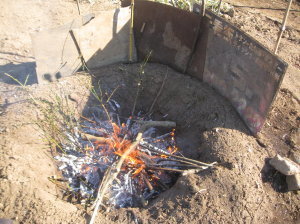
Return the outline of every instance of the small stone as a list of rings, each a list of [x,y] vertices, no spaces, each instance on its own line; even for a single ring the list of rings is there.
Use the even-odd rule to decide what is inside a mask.
[[[288,189],[289,191],[298,190],[300,189],[300,174],[296,174],[296,175],[287,176],[286,179],[286,181],[288,185]]]
[[[290,157],[291,159],[292,160],[297,163],[300,164],[300,152],[299,151],[295,151],[293,152],[292,152]]]
[[[233,8],[231,9],[226,13],[231,17],[234,17],[235,12]]]
[[[226,14],[224,14],[224,18],[227,20],[230,20],[230,16]]]
[[[281,173],[285,175],[289,175],[300,174],[300,165],[299,165],[291,160],[287,158],[281,156],[277,154],[274,158],[269,161],[270,165],[272,166]]]

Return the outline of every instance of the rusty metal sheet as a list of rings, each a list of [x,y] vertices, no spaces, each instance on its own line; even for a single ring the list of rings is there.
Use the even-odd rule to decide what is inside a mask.
[[[92,69],[111,64],[123,62],[128,62],[129,58],[129,46],[130,24],[131,12],[130,7],[106,11],[102,12],[98,15],[90,22],[86,25],[75,29],[71,29],[79,46],[82,55],[88,67],[88,68]],[[133,52],[133,61],[136,61],[136,51],[134,47]]]
[[[187,69],[187,74],[192,76],[200,80],[201,81],[203,81],[203,76],[205,64],[206,56],[207,44],[208,40],[209,22],[210,21],[208,17],[203,17],[201,21],[201,24],[199,28],[199,36],[192,55],[190,61],[189,65]]]
[[[78,51],[69,32],[73,28],[81,27],[83,25],[89,22],[93,17],[94,19],[94,14],[90,14],[78,17],[71,22],[65,25],[53,29],[42,31],[31,35],[32,41],[33,49],[36,61],[36,69],[37,73],[38,83],[45,83],[55,81],[62,77],[69,76],[75,73],[81,65],[81,62]]]
[[[261,130],[269,110],[281,83],[287,68],[287,64],[264,47],[251,37],[221,18],[208,11],[206,15],[210,20],[209,25],[208,38],[205,67],[203,75],[203,80],[208,83],[220,92],[224,96],[229,99],[253,134],[255,134]]]
[[[157,62],[168,65],[180,71],[185,71],[187,67],[197,36],[197,29],[201,21],[201,17],[198,15],[190,12],[166,5],[155,2],[145,1],[137,1],[135,4],[134,20],[135,38],[138,55],[139,60],[143,60],[152,50],[152,54],[150,60],[154,62]]]

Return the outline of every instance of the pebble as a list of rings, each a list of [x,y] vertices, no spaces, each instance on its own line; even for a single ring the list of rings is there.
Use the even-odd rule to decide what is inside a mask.
[[[298,190],[300,189],[300,174],[296,174],[296,175],[287,176],[286,178],[287,186],[288,184],[288,189],[289,191]]]
[[[292,160],[297,163],[300,164],[300,152],[299,151],[295,151],[293,152],[292,152],[290,157],[291,159]]]
[[[289,175],[300,174],[300,165],[289,159],[281,156],[277,154],[277,155],[269,161],[270,165],[272,166],[281,173],[285,175]]]
[[[229,15],[225,14],[224,13],[224,17],[226,20],[230,20],[231,17]]]

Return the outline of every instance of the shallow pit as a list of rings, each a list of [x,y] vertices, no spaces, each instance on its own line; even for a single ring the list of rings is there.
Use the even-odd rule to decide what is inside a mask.
[[[271,148],[262,148],[252,136],[248,134],[247,130],[234,110],[226,100],[205,84],[168,68],[168,80],[165,87],[154,108],[154,119],[160,119],[168,113],[166,120],[175,120],[178,124],[176,136],[180,152],[186,156],[206,162],[218,161],[220,165],[214,169],[179,177],[172,188],[162,193],[143,207],[131,208],[122,208],[114,210],[103,209],[99,211],[96,223],[147,223],[151,222],[174,223],[208,223],[212,220],[218,223],[231,221],[239,223],[242,219],[247,223],[269,223],[273,220],[290,222],[298,217],[297,196],[291,197],[287,194],[278,193],[279,188],[286,188],[275,181],[276,185],[265,182],[267,177],[267,181],[271,181],[275,171],[270,168],[266,162],[266,158],[270,157]],[[3,169],[1,170],[0,195],[3,200],[6,217],[15,218],[24,223],[82,223],[89,220],[91,211],[70,203],[62,199],[59,186],[49,181],[48,177],[56,174],[57,167],[49,151],[49,145],[43,144],[39,132],[32,123],[35,119],[36,110],[31,103],[27,101],[28,93],[20,90],[11,95],[5,95],[12,103],[5,111],[4,116],[0,117],[3,124],[8,127],[6,132],[0,136],[7,145],[3,151]],[[81,112],[83,107],[84,114],[88,116],[94,106],[99,105],[90,92],[88,85],[91,81],[96,88],[99,80],[101,85],[109,94],[112,88],[120,84],[126,84],[113,97],[122,104],[122,114],[126,116],[131,113],[133,98],[136,91],[138,76],[139,64],[119,64],[106,67],[92,72],[96,75],[92,77],[85,73],[72,77],[65,78],[59,82],[47,85],[47,89],[43,86],[33,86],[30,93],[36,96],[49,99],[50,94],[63,92],[69,96],[69,103]],[[167,66],[148,63],[145,69],[143,87],[136,109],[147,111],[152,103],[155,96],[167,71]],[[279,202],[283,204],[288,200],[292,201],[291,207],[276,206]],[[285,101],[292,103],[290,98],[281,94]],[[16,100],[26,100],[21,104],[13,103]],[[272,116],[270,122],[275,122]]]
[[[149,138],[150,144],[168,152],[167,147],[173,147],[170,152],[179,150],[176,155],[181,155],[204,162],[216,162],[213,157],[208,161],[202,161],[201,155],[203,151],[200,147],[202,133],[207,130],[226,128],[236,129],[247,132],[244,125],[227,101],[207,85],[173,70],[166,66],[157,64],[133,64],[129,65],[119,64],[92,71],[93,79],[92,90],[97,92],[97,98],[95,92],[91,96],[83,111],[83,118],[87,120],[81,125],[92,128],[85,134],[89,134],[98,128],[93,123],[98,123],[98,127],[104,128],[106,133],[115,132],[107,118],[108,116],[125,133],[120,135],[120,144],[126,138],[133,143],[137,132],[134,127],[127,130],[131,124],[136,125],[134,121],[140,119],[159,121],[169,121],[176,122],[175,140],[176,148],[173,140],[164,140],[163,144],[155,143],[156,138],[170,132],[173,128],[157,128],[153,130],[147,129],[145,133],[150,131],[150,135],[142,135],[145,139]],[[105,169],[111,166],[115,157],[114,153],[107,155],[105,151],[116,150],[121,154],[122,149],[112,148],[107,145],[100,147],[96,140],[94,144],[88,141],[82,142],[82,148],[88,148],[85,155],[91,153],[86,160],[88,164],[80,165],[84,154],[79,154],[75,151],[70,153],[71,157],[56,157],[60,163],[59,168],[66,179],[74,178],[69,184],[75,192],[80,192],[76,197],[80,198],[84,195],[85,200],[78,200],[79,204],[87,200],[89,205],[97,195],[97,186],[104,178]],[[115,208],[134,207],[141,207],[172,186],[180,175],[180,172],[168,171],[155,171],[151,169],[141,174],[139,169],[144,170],[139,164],[140,160],[136,159],[136,167],[128,173],[119,174],[119,182],[124,181],[123,185],[114,181],[115,185],[111,185],[112,190],[109,200]],[[164,161],[165,169],[183,167],[178,163],[176,167],[175,161],[170,162]],[[79,168],[73,169],[74,164],[82,166],[80,177],[72,173],[77,173]],[[75,163],[63,162],[73,160],[73,156],[79,156]],[[105,103],[105,110],[100,104],[98,95]],[[110,162],[103,166],[103,157],[108,158]],[[142,153],[147,153],[148,149],[140,145]],[[162,157],[156,155],[157,166]],[[75,141],[81,142],[82,138],[74,136]],[[102,137],[107,135],[99,132],[95,134]],[[95,165],[95,162],[90,162],[99,160],[99,165]],[[144,185],[140,190],[136,185]],[[83,127],[79,132],[85,132]],[[159,181],[152,181],[153,177]],[[145,163],[146,168],[150,163]],[[68,145],[66,151],[70,150]],[[130,172],[132,177],[128,178]]]

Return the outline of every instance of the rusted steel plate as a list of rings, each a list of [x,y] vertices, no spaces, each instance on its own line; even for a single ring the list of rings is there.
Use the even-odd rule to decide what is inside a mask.
[[[79,55],[78,51],[69,32],[73,28],[77,28],[89,22],[93,17],[94,19],[94,14],[90,14],[78,17],[71,22],[67,24],[53,29],[42,31],[38,33],[32,34],[32,41],[34,53],[36,61],[36,68],[38,83],[45,83],[55,81],[60,79],[60,78],[74,74],[82,64]]]
[[[287,64],[268,50],[255,40],[240,30],[221,18],[208,11],[206,14],[210,20],[208,35],[208,41],[207,46],[205,67],[203,75],[203,80],[208,83],[220,92],[224,96],[229,99],[243,119],[253,134],[255,134],[260,131],[265,121],[268,112],[279,88],[287,68]]]
[[[79,46],[82,55],[86,63],[88,68],[92,69],[111,64],[123,62],[128,62],[129,58],[130,25],[131,11],[129,7],[124,8],[106,11],[102,12],[98,15],[90,22],[86,25],[79,28],[73,29],[72,31]],[[133,61],[136,61],[136,51],[134,47],[133,52]]]
[[[200,23],[200,16],[183,10],[159,3],[147,1],[138,1],[135,3],[134,22],[135,38],[138,55],[139,60],[143,60],[149,53],[151,50],[152,54],[150,60],[156,62],[166,64],[180,71],[185,71],[187,67],[197,35],[197,28]]]
[[[193,53],[191,57],[189,65],[187,69],[187,74],[188,74],[195,77],[200,80],[203,81],[203,76],[205,64],[208,38],[209,28],[209,23],[210,21],[208,17],[203,17],[201,21],[201,24],[199,28],[199,36]]]

